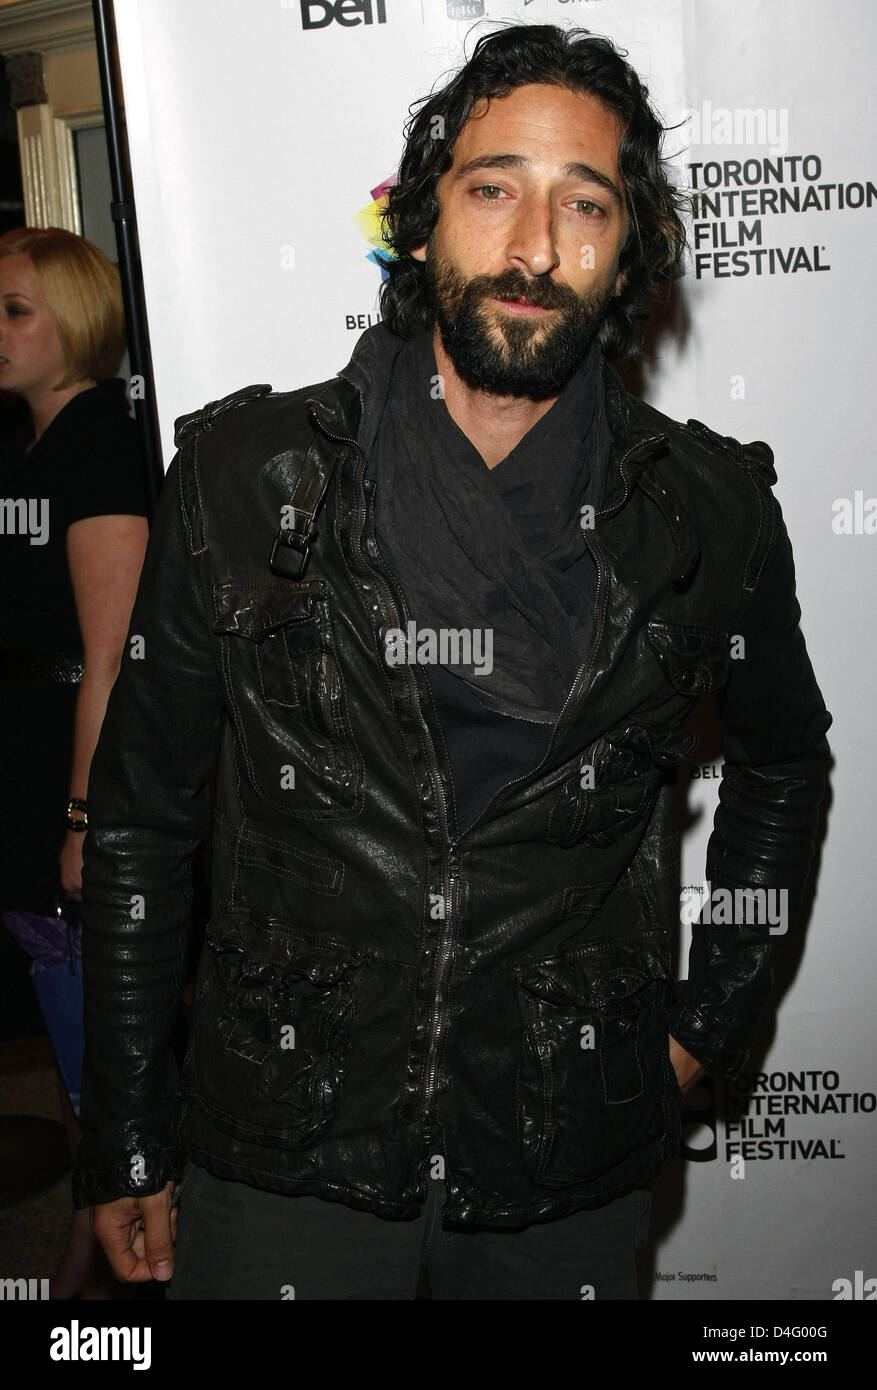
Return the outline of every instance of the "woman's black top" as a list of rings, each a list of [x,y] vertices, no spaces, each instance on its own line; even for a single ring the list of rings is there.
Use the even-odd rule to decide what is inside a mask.
[[[26,446],[33,437],[31,418],[5,408],[0,416],[0,566],[0,663],[3,650],[82,652],[82,643],[67,557],[66,531],[73,522],[97,515],[148,515],[140,437],[128,410],[124,380],[112,379],[78,393],[65,405],[28,453]],[[58,855],[66,830],[66,813],[73,748],[73,721],[78,685],[31,679],[0,679],[0,907],[50,913],[58,885]]]

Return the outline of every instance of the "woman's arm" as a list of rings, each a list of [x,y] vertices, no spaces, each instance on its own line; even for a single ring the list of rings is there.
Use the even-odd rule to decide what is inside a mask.
[[[108,697],[117,676],[149,533],[146,517],[131,515],[101,515],[77,520],[67,529],[67,554],[84,651],[84,670],[76,703],[73,753],[69,797],[85,798],[90,764],[105,713]],[[61,887],[70,897],[81,897],[82,849],[83,833],[68,830],[60,855]]]

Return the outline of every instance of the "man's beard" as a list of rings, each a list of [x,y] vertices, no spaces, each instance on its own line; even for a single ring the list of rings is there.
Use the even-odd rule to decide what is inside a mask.
[[[613,285],[602,285],[585,297],[545,276],[531,277],[512,267],[498,276],[479,275],[466,283],[448,260],[437,260],[431,244],[427,247],[426,280],[443,346],[461,379],[470,387],[501,396],[526,397],[536,401],[557,397],[587,354],[613,299]],[[490,321],[481,309],[482,301],[492,297],[521,300],[556,312],[550,316],[516,317],[506,313]]]

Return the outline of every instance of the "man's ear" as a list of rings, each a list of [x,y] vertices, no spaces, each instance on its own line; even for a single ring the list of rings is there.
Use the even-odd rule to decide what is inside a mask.
[[[411,250],[410,253],[411,257],[421,262],[425,262],[427,253],[427,244],[425,241],[423,244]]]
[[[619,270],[615,277],[614,292],[615,297],[619,296],[622,292],[626,283],[626,270]]]

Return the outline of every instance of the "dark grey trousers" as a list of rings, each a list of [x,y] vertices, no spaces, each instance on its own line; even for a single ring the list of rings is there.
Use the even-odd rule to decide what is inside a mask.
[[[176,1300],[412,1300],[419,1294],[445,1300],[613,1300],[637,1298],[636,1259],[647,1238],[651,1197],[648,1189],[639,1189],[600,1208],[518,1231],[454,1232],[441,1228],[441,1210],[446,1198],[444,1181],[431,1179],[423,1215],[411,1221],[391,1221],[320,1198],[283,1196],[215,1177],[202,1168],[187,1163],[180,1195],[174,1274],[166,1296]]]

